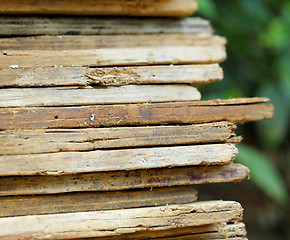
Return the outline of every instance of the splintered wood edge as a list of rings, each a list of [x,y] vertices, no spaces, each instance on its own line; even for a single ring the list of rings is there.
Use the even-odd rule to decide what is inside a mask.
[[[166,239],[170,238],[171,239],[177,240],[186,239],[184,240],[193,239],[213,239],[213,238],[217,240],[222,239],[236,239],[236,237],[241,238],[246,236],[246,232],[244,223],[240,222],[234,223],[229,223],[224,222],[220,223],[210,224],[200,226],[188,227],[177,228],[166,230],[152,231],[148,230],[130,234],[124,234],[117,236],[113,236],[102,238],[104,240],[125,240],[132,239],[136,240],[153,239]],[[92,240],[97,240],[97,238],[92,238]],[[78,239],[81,240],[88,240],[86,239]]]
[[[43,215],[0,218],[0,224],[2,227],[0,230],[0,237],[12,239],[20,238],[40,239],[53,239],[95,237],[99,237],[112,236],[121,234],[139,232],[149,229],[152,231],[169,229],[181,227],[196,226],[227,221],[238,221],[242,219],[243,209],[239,203],[231,201],[211,201],[207,202],[198,202],[189,204],[177,205],[171,205],[159,207],[152,207],[128,209],[99,211],[58,214]],[[65,222],[67,224],[59,224]]]

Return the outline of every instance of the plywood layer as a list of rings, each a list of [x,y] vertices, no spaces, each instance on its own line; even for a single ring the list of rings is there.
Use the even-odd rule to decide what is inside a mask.
[[[212,33],[212,29],[210,25],[209,21],[199,18],[121,18],[110,18],[106,17],[102,18],[93,18],[95,17],[88,18],[66,17],[65,18],[57,17],[48,18],[42,17],[0,17],[0,35],[5,36],[45,35],[95,35],[136,34],[177,33]]]
[[[98,87],[88,86],[80,88],[71,86],[71,87],[38,88],[8,88],[0,89],[0,108],[7,107],[43,106],[79,106],[97,104],[107,104],[130,103],[164,102],[172,102],[185,101],[200,100],[201,96],[199,92],[196,88],[184,84],[174,85],[167,84],[165,85],[148,85],[144,86],[138,85],[131,85],[116,87]]]
[[[52,51],[38,50],[16,51],[2,51],[0,54],[0,68],[9,68],[15,65],[19,66],[21,68],[38,67],[47,67],[62,66],[66,67],[75,66],[116,66],[147,65],[170,64],[191,64],[220,63],[226,59],[225,47],[218,45],[212,45],[210,46],[172,46],[126,48],[99,49],[83,50],[68,50]]]
[[[139,188],[177,186],[195,184],[199,184],[225,182],[239,182],[249,175],[249,168],[239,164],[227,164],[229,165],[215,166],[198,166],[152,169],[145,170],[123,171],[89,173],[53,176],[26,176],[2,177],[0,183],[0,196],[36,194],[47,194],[73,192],[86,191],[112,191]]]
[[[101,192],[86,192],[74,193],[60,194],[24,196],[0,197],[0,217],[6,217],[32,215],[36,215],[60,213],[79,212],[94,211],[120,209],[139,207],[157,206],[162,205],[188,203],[195,202],[197,198],[197,191],[192,187],[163,187],[165,188],[142,189],[129,190],[125,191]]]
[[[210,33],[166,33],[168,34],[160,33],[157,34],[133,34],[123,35],[125,34],[117,35],[66,35],[58,36],[50,35],[26,37],[13,37],[0,39],[0,50],[48,50],[52,51],[57,50],[77,50],[75,49],[84,50],[92,49],[115,48],[147,47],[166,46],[198,46],[221,45],[225,45],[227,40],[223,37],[213,35]]]
[[[147,1],[139,0],[86,0],[76,0],[72,1],[68,0],[43,0],[39,2],[36,2],[32,0],[16,0],[12,1],[6,0],[0,2],[0,14],[27,14],[62,15],[91,15],[95,16],[102,15],[143,16],[173,16],[178,17],[192,15],[197,9],[197,0],[145,0]]]
[[[114,236],[102,238],[102,240],[128,240],[132,239],[137,240],[159,239],[190,240],[206,240],[213,239],[218,240],[222,239],[239,240],[246,240],[245,235],[246,237],[246,232],[244,223],[240,222],[236,223],[229,223],[221,222],[223,223],[210,224],[199,226],[189,227],[177,228],[166,230],[153,231],[147,230],[149,231],[143,231],[135,233],[127,234],[123,234],[118,236]],[[81,240],[96,240],[101,238],[91,238],[89,239],[78,239]]]
[[[223,121],[240,122],[257,121],[272,118],[274,110],[272,104],[261,104],[269,99],[261,98],[246,98],[244,99],[217,100],[174,103],[157,103],[135,104],[111,105],[102,105],[71,107],[47,107],[13,108],[0,108],[0,130],[18,129],[70,128],[106,126],[150,125],[163,124],[184,124],[199,123]]]
[[[238,151],[234,144],[207,144],[205,145],[183,146],[145,148],[113,150],[100,150],[80,152],[67,152],[40,154],[20,155],[12,155],[0,156],[0,176],[27,175],[52,175],[73,174],[87,172],[95,172],[110,171],[127,170],[144,169],[168,167],[196,165],[219,165],[229,163],[233,161]]]
[[[201,143],[226,142],[238,142],[242,139],[233,133],[236,127],[233,123],[225,122],[212,123],[177,126],[157,126],[135,127],[94,128],[78,129],[62,129],[38,130],[0,131],[0,155],[17,155],[43,153],[63,152],[74,151],[86,151],[99,149],[118,148],[124,148],[156,146],[185,145]]]
[[[218,64],[208,64],[202,65],[194,64],[192,65],[180,65],[146,66],[122,67],[100,67],[96,68],[82,67],[49,67],[45,68],[41,67],[37,68],[22,68],[14,69],[10,68],[0,69],[0,87],[23,87],[56,86],[67,86],[71,85],[76,86],[97,85],[112,86],[118,86],[132,84],[181,84],[185,83],[193,86],[197,86],[217,81],[222,80],[223,76],[223,72],[221,68]]]
[[[210,201],[208,202],[198,202],[189,204],[177,205],[172,205],[157,207],[138,208],[117,210],[112,210],[88,212],[27,216],[0,218],[0,238],[7,239],[17,239],[21,238],[38,239],[66,239],[90,237],[107,237],[121,234],[138,232],[150,229],[150,231],[172,229],[180,227],[198,226],[206,224],[231,221],[241,221],[243,209],[239,203],[231,201]]]

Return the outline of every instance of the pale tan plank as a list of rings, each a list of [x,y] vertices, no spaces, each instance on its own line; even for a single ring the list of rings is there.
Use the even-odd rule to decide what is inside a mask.
[[[123,234],[118,236],[114,236],[99,238],[92,238],[78,239],[81,240],[94,240],[98,239],[107,240],[127,240],[132,239],[137,240],[160,239],[178,239],[183,240],[187,239],[191,240],[191,239],[195,240],[212,239],[216,240],[223,239],[240,240],[245,239],[246,233],[245,227],[244,223],[240,222],[234,223],[227,223],[223,222],[221,223],[211,224],[199,226],[189,227],[176,228],[167,230],[147,231],[143,231],[135,233],[127,234]]]
[[[137,240],[165,239],[176,240],[210,240],[208,239],[217,240],[227,239],[232,240],[247,240],[246,235],[246,231],[243,222],[233,223],[227,223],[229,224],[223,223],[211,224],[199,226],[189,227],[176,228],[167,230],[147,231],[143,231],[135,233],[127,234],[123,234],[116,236],[105,237],[97,238],[82,238],[77,240],[95,240],[99,239],[106,240],[128,240],[132,239]],[[228,228],[231,227],[233,232]],[[243,230],[242,230],[241,226],[243,226]]]
[[[133,149],[109,150],[99,150],[84,152],[67,152],[40,154],[20,155],[12,155],[0,156],[0,176],[25,175],[52,175],[73,174],[87,172],[109,171],[128,170],[156,168],[195,165],[220,165],[232,162],[238,152],[234,144],[229,144],[215,144],[169,147],[161,147]]]
[[[133,65],[146,65],[169,64],[179,64],[218,63],[224,61],[226,57],[225,47],[218,45],[213,45],[209,46],[174,46],[127,48],[80,50],[47,51],[43,50],[17,51],[2,51],[0,55],[0,68],[8,68],[16,65],[22,68],[31,67],[45,67],[62,66],[66,67],[71,66],[115,66],[124,65],[128,66]]]
[[[197,191],[192,187],[172,187],[166,188],[142,189],[138,189],[126,191],[100,192],[89,192],[61,194],[25,196],[0,197],[0,217],[6,217],[30,215],[36,215],[60,213],[96,211],[103,210],[124,209],[136,207],[140,207],[157,206],[171,204],[177,204],[195,202],[197,199]]]
[[[195,184],[215,183],[222,182],[239,182],[249,175],[249,168],[239,164],[227,164],[229,165],[215,166],[202,166],[150,169],[146,170],[124,171],[90,173],[69,175],[49,176],[32,176],[2,177],[0,183],[0,196],[36,194],[47,194],[86,191],[112,191],[137,188],[175,186]]]
[[[171,205],[159,207],[136,208],[130,209],[72,213],[31,216],[4,218],[0,218],[0,224],[2,227],[0,230],[0,237],[8,239],[30,238],[31,239],[59,239],[89,237],[99,237],[112,236],[121,234],[137,232],[148,229],[152,231],[170,229],[180,227],[196,226],[219,222],[241,220],[243,209],[239,203],[231,201],[210,201],[208,202],[198,202],[189,204],[177,205]]]
[[[0,39],[1,50],[48,50],[52,51],[57,50],[84,50],[93,49],[116,48],[146,47],[167,46],[198,46],[221,45],[225,45],[227,40],[223,37],[217,36],[207,33],[196,33],[190,34],[184,33],[166,34],[160,33],[162,34],[140,34],[136,35],[132,34],[128,35],[74,35],[55,36],[51,35],[45,36],[21,37],[13,37]]]
[[[209,21],[199,18],[121,18],[90,18],[68,17],[63,18],[57,17],[50,18],[28,17],[0,17],[0,35],[5,36],[9,36],[14,35],[18,36],[31,35],[95,35],[99,34],[103,35],[122,34],[140,34],[169,33],[212,33],[212,29]]]
[[[79,106],[97,104],[107,104],[130,103],[164,102],[174,102],[183,101],[200,100],[201,96],[196,88],[182,84],[177,85],[131,85],[116,87],[96,87],[88,86],[80,88],[78,87],[65,87],[43,88],[8,88],[0,89],[0,107],[6,107],[49,106]]]
[[[64,0],[60,1],[56,0],[42,0],[37,3],[32,0],[16,0],[12,1],[6,0],[0,2],[0,14],[24,14],[65,15],[91,15],[95,16],[102,15],[143,16],[170,16],[179,17],[192,15],[198,8],[196,0],[148,0],[144,1],[140,0],[87,0],[76,0],[72,1],[68,0]]]
[[[189,236],[193,238],[197,235],[200,237],[200,233],[202,234],[211,232],[218,233],[226,226],[226,225],[225,221],[221,223],[217,223],[198,226],[184,227],[169,229],[165,230],[147,231],[142,231],[134,233],[124,234],[118,236],[114,236],[99,238],[88,238],[78,239],[81,240],[94,240],[98,239],[107,240],[128,240],[132,239],[136,240],[157,239],[161,238],[164,239],[164,238],[169,239],[176,237],[187,237]]]
[[[86,76],[95,81],[95,83],[103,85],[113,85],[118,86],[130,84],[154,84],[183,83],[187,83],[196,86],[217,81],[222,80],[223,76],[222,68],[220,68],[218,64],[211,64],[207,65],[191,65],[163,66],[141,67],[127,67],[121,68],[117,67],[111,68],[99,68],[91,69],[87,72]]]
[[[205,65],[181,65],[149,66],[119,67],[94,68],[78,67],[60,67],[36,68],[0,69],[0,87],[18,87],[51,86],[64,86],[73,85],[84,86],[92,84],[95,85],[112,85],[117,86],[131,84],[159,84],[186,83],[195,86],[211,83],[217,81],[222,80],[223,76],[222,68],[217,64],[207,64]]]
[[[63,128],[98,127],[101,126],[156,125],[163,124],[186,124],[212,122],[222,121],[241,122],[257,121],[272,118],[274,111],[272,104],[261,104],[261,102],[266,102],[270,100],[266,98],[247,98],[243,99],[238,99],[220,100],[171,103],[126,104],[122,105],[102,105],[75,107],[52,107],[10,108],[0,108],[0,130],[14,129]]]
[[[168,145],[186,145],[200,143],[227,142],[231,142],[237,138],[233,131],[237,128],[234,124],[227,122],[217,122],[219,123],[198,124],[194,125],[174,126],[128,127],[102,128],[72,129],[36,130],[8,131],[0,131],[0,155],[16,155],[25,154],[48,153],[68,151],[84,151],[111,148],[138,147]],[[238,141],[242,140],[238,137]]]

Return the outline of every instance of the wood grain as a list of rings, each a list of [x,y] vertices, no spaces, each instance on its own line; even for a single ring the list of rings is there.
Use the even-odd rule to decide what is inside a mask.
[[[13,108],[0,108],[0,130],[17,129],[33,129],[56,128],[79,128],[88,127],[111,126],[146,125],[169,124],[186,124],[225,121],[237,122],[236,123],[262,120],[272,118],[274,110],[272,104],[262,104],[258,102],[268,101],[268,99],[260,98],[248,98],[244,99],[222,100],[201,101],[174,103],[158,103],[136,104],[112,105],[102,105],[75,107],[47,107]]]
[[[218,45],[213,45],[209,46],[170,46],[149,47],[100,49],[82,50],[45,51],[45,50],[12,51],[2,51],[0,54],[0,68],[8,68],[14,65],[17,65],[22,68],[37,67],[45,67],[62,66],[66,67],[73,66],[120,66],[143,65],[174,64],[191,64],[220,63],[226,59],[225,47]]]
[[[128,189],[141,188],[156,187],[177,186],[195,184],[215,183],[222,182],[239,182],[248,176],[249,172],[248,168],[239,164],[227,164],[229,165],[215,166],[204,166],[165,168],[143,170],[125,171],[89,173],[69,175],[49,176],[30,176],[2,177],[0,183],[0,196],[22,195],[63,193],[85,191],[114,191]]]
[[[0,69],[0,87],[28,87],[51,86],[68,86],[105,85],[118,86],[132,84],[179,84],[186,83],[195,86],[206,84],[221,80],[223,79],[223,72],[221,67],[217,64],[206,64],[204,65],[180,65],[148,66],[122,67],[91,68],[83,67],[59,67],[37,68]]]
[[[96,172],[109,171],[128,170],[183,166],[198,165],[220,165],[232,162],[238,152],[234,144],[229,144],[213,144],[186,146],[162,147],[129,149],[113,150],[100,150],[80,152],[67,152],[40,154],[20,155],[12,155],[0,156],[0,176],[35,175],[52,175],[73,174],[87,172]]]
[[[98,87],[88,86],[80,88],[78,87],[65,87],[43,88],[8,88],[0,89],[0,107],[15,107],[38,106],[79,106],[97,104],[107,104],[130,103],[162,102],[172,102],[185,101],[200,100],[201,96],[196,88],[184,84],[174,85],[167,84],[165,85],[131,85],[116,87]]]
[[[227,40],[223,37],[213,35],[210,33],[194,33],[190,34],[186,33],[162,33],[158,34],[145,34],[113,35],[69,35],[55,36],[51,35],[26,37],[13,37],[0,39],[0,50],[48,50],[52,51],[57,50],[84,50],[93,49],[116,48],[146,47],[167,46],[198,46],[221,45],[225,45]]]
[[[231,201],[210,201],[206,202],[201,202],[179,205],[171,205],[159,207],[153,207],[100,211],[57,214],[0,218],[0,238],[5,239],[65,239],[91,237],[105,237],[128,233],[140,232],[149,229],[152,231],[170,229],[181,227],[197,226],[207,224],[228,221],[236,221],[241,220],[243,209],[239,203]]]
[[[196,86],[217,81],[222,80],[223,76],[222,68],[220,68],[218,64],[209,64],[207,65],[188,65],[166,66],[137,67],[127,67],[121,68],[117,67],[111,68],[100,68],[90,69],[86,74],[88,78],[95,80],[95,83],[102,85],[111,85],[118,86],[130,84],[167,84],[171,82],[174,83],[187,83]]]
[[[199,18],[121,18],[110,18],[106,17],[102,18],[96,17],[87,18],[67,17],[64,18],[58,17],[47,18],[43,17],[0,17],[0,35],[5,36],[45,35],[102,35],[135,34],[177,33],[212,33],[212,29],[209,21]]]
[[[136,127],[93,128],[81,129],[65,129],[43,130],[0,131],[0,155],[14,155],[29,154],[46,153],[76,151],[86,151],[99,149],[118,148],[124,148],[157,146],[184,145],[203,143],[233,142],[237,143],[242,139],[234,134],[236,127],[234,124],[227,122],[177,126],[158,126]]]
[[[12,14],[17,15],[21,14],[56,15],[91,15],[96,16],[100,15],[145,16],[170,16],[179,17],[192,15],[198,8],[196,0],[145,0],[147,1],[139,0],[86,0],[76,0],[72,1],[66,0],[58,1],[60,0],[43,0],[40,2],[36,2],[32,0],[15,0],[13,1],[5,0],[0,2],[0,14]]]
[[[124,234],[117,236],[113,236],[102,238],[102,240],[128,240],[132,239],[137,240],[160,239],[189,240],[193,239],[194,240],[200,240],[207,239],[205,240],[213,239],[217,240],[222,239],[235,239],[239,238],[239,240],[243,239],[246,235],[245,224],[241,222],[235,223],[227,223],[223,222],[221,223],[210,224],[199,226],[188,227],[176,228],[167,230],[147,231],[143,231],[135,233],[128,234]],[[89,238],[91,240],[96,240],[101,238]],[[81,240],[89,240],[88,238],[84,239],[78,239]]]
[[[76,193],[58,194],[46,195],[24,196],[0,197],[0,217],[6,217],[32,215],[36,215],[60,213],[79,212],[94,211],[120,209],[124,209],[136,207],[143,207],[164,205],[171,204],[178,204],[194,202],[197,200],[197,191],[192,187],[169,187],[171,188],[163,187],[165,188],[143,189],[139,189],[123,191],[103,192],[86,192]]]

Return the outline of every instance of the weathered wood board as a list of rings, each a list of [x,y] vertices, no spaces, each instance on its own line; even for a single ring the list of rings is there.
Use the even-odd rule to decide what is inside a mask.
[[[106,17],[102,18],[96,18],[58,17],[49,18],[29,17],[0,17],[0,35],[5,36],[45,35],[95,35],[99,34],[103,35],[124,34],[141,34],[172,33],[212,33],[212,29],[209,21],[199,18],[121,18],[110,18]]]
[[[65,239],[91,237],[105,237],[123,234],[143,231],[149,229],[152,231],[170,229],[181,227],[197,226],[214,223],[228,221],[239,221],[242,217],[243,209],[239,203],[231,201],[210,201],[206,202],[201,202],[179,205],[172,205],[157,207],[135,208],[131,209],[113,210],[100,211],[57,214],[0,218],[0,238],[5,239]]]
[[[163,187],[165,188],[142,189],[129,190],[125,191],[101,192],[85,192],[77,193],[57,194],[45,195],[23,196],[0,197],[0,217],[6,217],[32,215],[36,215],[60,213],[79,212],[94,211],[120,209],[124,209],[136,207],[156,206],[172,204],[178,204],[195,202],[197,199],[197,191],[192,187]]]
[[[249,175],[249,168],[239,164],[226,164],[228,165],[216,166],[204,166],[165,168],[143,170],[125,171],[90,173],[67,175],[52,176],[48,175],[44,176],[28,176],[2,177],[0,183],[0,196],[22,195],[63,193],[85,191],[111,191],[138,188],[177,186],[195,184],[215,183],[224,182],[239,182]]]
[[[242,137],[237,137],[233,131],[237,128],[234,124],[227,122],[218,122],[216,123],[211,123],[191,125],[175,126],[158,126],[136,127],[95,128],[79,129],[62,129],[40,130],[0,131],[0,155],[14,155],[29,154],[46,153],[76,151],[86,151],[99,149],[116,148],[124,148],[156,146],[187,145],[200,143],[231,142],[238,143]]]
[[[89,68],[85,67],[59,67],[37,68],[0,69],[0,87],[28,87],[51,86],[67,86],[71,85],[75,86],[98,85],[112,85],[117,86],[131,84],[177,84],[185,83],[193,86],[197,86],[210,83],[224,79],[223,78],[223,72],[221,67],[217,64],[194,65],[180,65],[148,66],[122,67]]]
[[[76,0],[72,1],[68,0],[64,0],[60,1],[56,0],[43,0],[40,2],[36,2],[32,0],[16,0],[12,1],[6,0],[2,0],[0,4],[0,14],[12,14],[17,15],[21,14],[54,15],[89,15],[96,16],[100,15],[135,16],[170,16],[179,17],[192,15],[198,9],[197,0],[145,0],[147,1],[139,0],[96,0]]]
[[[101,150],[78,152],[66,152],[39,154],[21,155],[12,155],[0,156],[0,176],[33,175],[53,175],[72,174],[88,172],[116,171],[121,170],[131,170],[181,166],[202,165],[220,165],[232,162],[238,152],[234,144],[212,144],[185,146],[163,147],[141,148],[114,150]]]
[[[148,47],[124,48],[117,48],[82,50],[67,50],[53,51],[39,50],[17,51],[1,51],[0,56],[0,68],[8,68],[16,65],[22,68],[37,67],[47,67],[62,66],[66,67],[75,66],[122,66],[147,65],[170,64],[193,64],[220,63],[226,59],[225,46],[215,45],[209,46],[170,46]]]
[[[152,103],[140,104],[108,105],[83,106],[79,107],[37,107],[15,108],[0,108],[0,130],[14,129],[75,128],[109,126],[146,125],[169,124],[186,124],[212,122],[222,121],[241,122],[257,121],[272,118],[274,110],[272,104],[261,104],[261,102],[267,102],[269,99],[261,98],[247,98],[243,99],[236,99],[186,102],[174,103]]]
[[[117,67],[109,68],[101,68],[89,69],[85,75],[96,82],[95,83],[102,85],[113,85],[117,86],[131,84],[167,84],[171,82],[174,83],[185,83],[197,86],[202,84],[214,82],[223,79],[223,74],[222,68],[220,68],[218,64],[209,64],[207,65],[186,65],[164,66],[138,67],[125,67],[121,68]]]
[[[172,102],[185,101],[200,100],[201,95],[196,88],[183,84],[174,85],[166,84],[164,85],[131,85],[115,87],[116,86],[108,87],[98,87],[88,86],[79,88],[75,86],[46,88],[6,88],[0,89],[0,107],[17,107],[40,106],[78,106],[98,104],[108,104],[131,103],[163,102]]]
[[[122,234],[118,236],[113,236],[101,238],[101,240],[128,240],[132,239],[137,240],[160,239],[174,239],[182,240],[186,239],[191,240],[191,239],[195,240],[212,239],[218,240],[221,239],[229,239],[234,240],[232,239],[238,240],[235,238],[242,238],[246,236],[246,232],[244,223],[240,222],[236,223],[227,223],[223,222],[223,223],[210,224],[206,225],[190,227],[174,228],[174,229],[154,231],[143,231],[135,233],[127,234]],[[78,239],[81,240],[96,240],[100,238],[87,238],[85,239]]]
[[[43,36],[21,37],[0,38],[0,50],[48,50],[52,51],[57,50],[77,50],[75,49],[84,50],[93,49],[116,48],[146,47],[167,46],[199,46],[222,45],[226,44],[226,38],[206,33],[194,33],[190,34],[184,33],[169,33],[165,34],[161,33],[162,34],[145,34],[113,35],[65,35],[57,36],[49,35]]]

